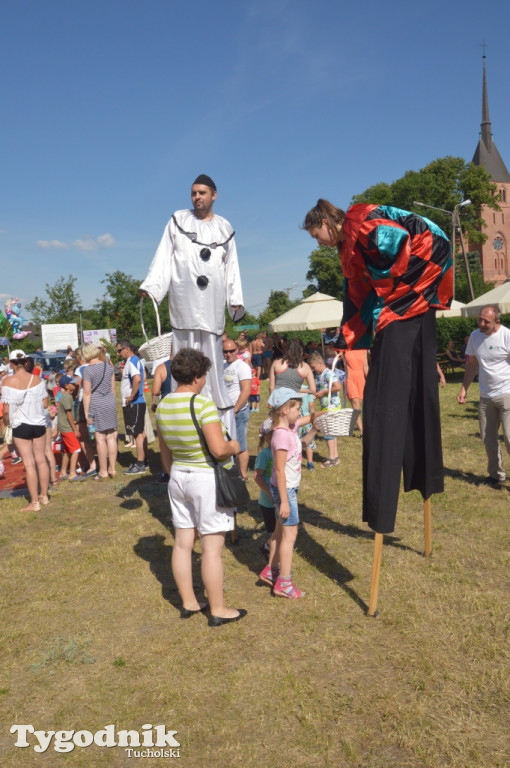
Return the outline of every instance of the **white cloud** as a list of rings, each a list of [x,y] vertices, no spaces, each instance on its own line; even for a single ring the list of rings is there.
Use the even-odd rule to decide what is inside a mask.
[[[83,251],[96,251],[98,247],[97,242],[91,238],[87,238],[85,239],[78,239],[73,242],[73,246]]]
[[[57,240],[46,241],[44,240],[39,240],[35,243],[41,248],[46,249],[52,248],[61,249],[67,249],[68,245],[64,242]]]
[[[7,230],[5,229],[0,228],[0,234],[6,234],[7,232]]]
[[[100,248],[110,248],[115,246],[116,242],[113,236],[109,232],[95,238],[89,237],[78,239],[73,242],[73,246],[79,249],[79,250],[91,252],[96,251]]]
[[[108,248],[114,247],[116,243],[115,239],[110,233],[106,233],[98,237],[97,240],[99,247]]]
[[[77,239],[71,245],[82,251],[90,252],[94,252],[99,249],[115,247],[116,243],[115,239],[110,233],[106,233],[95,238],[88,236]],[[65,242],[54,239],[52,240],[40,240],[36,241],[37,246],[42,249],[66,249],[70,246]],[[0,229],[0,234],[7,231]]]

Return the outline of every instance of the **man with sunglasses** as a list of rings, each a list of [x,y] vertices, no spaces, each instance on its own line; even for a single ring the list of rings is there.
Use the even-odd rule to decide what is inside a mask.
[[[135,353],[131,342],[126,339],[117,343],[116,350],[119,356],[125,363],[123,370],[121,382],[121,396],[126,435],[131,437],[134,441],[136,450],[136,459],[124,473],[126,475],[143,474],[148,471],[147,460],[147,439],[145,433],[145,416],[146,406],[144,394],[144,387],[145,373],[143,363]]]
[[[235,437],[233,405],[225,386],[223,372],[222,334],[224,330],[225,303],[234,322],[244,317],[243,297],[233,228],[227,220],[212,211],[217,192],[214,180],[202,173],[194,182],[191,189],[192,208],[175,212],[166,227],[146,278],[140,286],[140,296],[151,296],[160,304],[168,291],[170,319],[173,333],[173,356],[184,347],[201,350],[212,362],[203,394],[212,398],[216,404],[221,418],[231,435]]]

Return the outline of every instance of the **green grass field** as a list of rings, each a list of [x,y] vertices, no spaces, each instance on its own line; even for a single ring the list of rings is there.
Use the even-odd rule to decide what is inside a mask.
[[[130,758],[124,748],[77,747],[70,753],[35,752],[36,738],[29,735],[30,748],[15,748],[11,725],[30,724],[37,730],[99,730],[110,724],[139,732],[148,723],[177,731],[182,766],[217,768],[359,767],[366,768],[502,768],[509,765],[509,483],[499,490],[475,485],[486,472],[485,452],[480,441],[474,400],[465,408],[455,402],[460,380],[457,376],[441,392],[446,492],[432,498],[433,557],[423,558],[423,502],[418,493],[401,494],[395,534],[385,537],[377,619],[367,617],[374,535],[361,523],[361,440],[352,437],[340,439],[341,467],[304,473],[300,494],[301,525],[294,562],[295,581],[308,595],[298,602],[275,598],[256,579],[265,562],[258,548],[266,537],[256,504],[257,492],[253,477],[249,481],[252,503],[239,517],[239,543],[227,545],[224,556],[226,601],[232,606],[247,608],[248,616],[242,622],[213,630],[202,615],[183,622],[179,617],[180,602],[171,574],[172,529],[166,488],[147,476],[125,479],[121,472],[131,463],[131,452],[121,449],[117,479],[101,483],[63,484],[40,513],[21,513],[22,499],[2,500],[0,510],[1,625],[0,758],[1,768],[43,766],[169,766],[174,758]],[[255,457],[261,413],[253,415],[250,425],[251,467]],[[153,471],[160,471],[155,443],[150,458]],[[200,587],[198,545],[195,577]],[[317,452],[325,459],[325,444],[320,441]]]

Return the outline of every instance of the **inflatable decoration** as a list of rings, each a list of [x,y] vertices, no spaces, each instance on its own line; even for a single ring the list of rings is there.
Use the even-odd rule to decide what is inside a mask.
[[[18,298],[14,299],[12,298],[6,302],[5,307],[6,316],[12,328],[13,334],[13,339],[22,339],[30,333],[22,330],[22,328],[25,321],[21,314],[21,304]]]

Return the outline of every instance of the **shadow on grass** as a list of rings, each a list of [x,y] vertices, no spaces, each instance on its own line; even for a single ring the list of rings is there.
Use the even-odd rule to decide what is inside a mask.
[[[469,419],[476,420],[478,423],[478,411],[471,412],[471,411],[468,412],[464,411],[461,413],[448,414],[448,419],[460,419],[464,420]]]
[[[173,536],[174,532],[171,520],[171,513],[166,484],[158,484],[154,476],[147,474],[133,477],[117,494],[122,500],[120,506],[125,509],[138,509],[145,501],[152,516],[166,528]],[[163,599],[180,611],[181,601],[178,590],[172,575],[171,560],[173,546],[166,543],[165,535],[159,534],[141,537],[132,549],[136,555],[149,563],[151,572],[161,584],[161,592]],[[200,553],[192,551],[192,569],[193,583],[198,599],[203,600],[203,587],[200,574]]]
[[[134,509],[139,508],[142,504],[142,500],[145,501],[152,516],[156,519],[168,530],[173,534],[173,529],[171,519],[171,513],[167,489],[167,485],[163,483],[158,483],[156,478],[148,472],[147,474],[134,476],[116,495],[122,499],[120,507],[126,509]]]
[[[353,574],[326,551],[308,532],[302,525],[299,533],[296,550],[305,559],[333,582],[337,584],[356,604],[364,613],[368,613],[368,605],[348,583],[354,579]],[[307,508],[303,506],[303,511]]]
[[[317,510],[300,504],[300,510],[303,510],[303,521],[309,524],[315,525],[319,528],[326,530],[331,530],[340,534],[357,539],[366,539],[374,541],[374,532],[367,529],[361,529],[354,525],[345,525],[333,520]],[[410,546],[400,543],[400,538],[389,534],[384,534],[384,544],[387,546],[392,546],[399,549],[421,555],[422,552]]]
[[[327,551],[310,533],[303,524],[299,529],[296,547],[296,551],[314,567],[335,583],[367,614],[368,605],[348,583],[354,578],[353,574],[332,556]],[[264,530],[247,530],[240,528],[238,532],[238,541],[232,545],[227,534],[227,545],[238,562],[258,576],[263,562],[253,544],[260,545],[269,537]],[[373,541],[374,535],[373,531],[361,529],[353,525],[344,525],[324,515],[316,509],[300,504],[300,517],[307,526],[312,526],[356,539],[362,538]],[[390,535],[384,535],[384,545],[395,547],[404,551],[412,552],[421,556],[422,552],[401,543],[397,537]],[[252,501],[246,510],[255,520],[261,519],[257,506]]]
[[[453,469],[445,467],[444,470],[445,476],[460,480],[468,484],[478,486],[483,485],[483,481],[488,476],[484,474],[480,475],[476,475],[470,472],[467,472],[456,469]],[[500,485],[498,489],[501,487]]]
[[[156,450],[157,444],[155,441],[149,445],[147,451],[147,458],[152,471],[155,472],[162,472],[159,450]],[[136,459],[136,451],[133,449],[123,448],[118,451],[117,461],[123,469],[128,469]]]
[[[181,601],[178,590],[172,575],[171,560],[173,547],[165,543],[166,539],[162,534],[153,534],[155,535],[140,538],[133,549],[136,555],[149,563],[150,570],[160,583],[162,597],[179,611],[181,607]],[[200,555],[192,551],[192,567],[193,583],[198,599],[203,600],[203,588],[200,576]]]
[[[298,536],[297,550],[308,562],[336,584],[366,613],[369,607],[348,582],[353,581],[354,575],[332,556],[315,539],[305,527],[301,525]],[[151,475],[134,477],[118,494],[123,500],[120,506],[126,509],[139,508],[142,499],[146,502],[151,515],[172,533],[171,514],[166,485],[158,484]],[[162,597],[176,607],[179,603],[179,596],[171,574],[171,556],[172,546],[165,544],[165,538],[161,533],[139,539],[134,548],[135,554],[149,562],[151,571],[162,584]],[[226,544],[239,563],[258,576],[263,566],[258,548],[269,536],[263,528],[252,529],[238,528],[238,543],[232,544],[228,533],[226,537]],[[345,525],[334,520],[313,508],[300,504],[301,519],[308,525],[355,539],[373,540],[374,532],[351,525]],[[384,545],[421,555],[420,551],[401,543],[399,538],[392,535],[384,535]],[[252,500],[242,511],[247,513],[257,522],[262,522],[257,502]],[[193,583],[200,585],[199,566],[200,556],[193,551]]]

